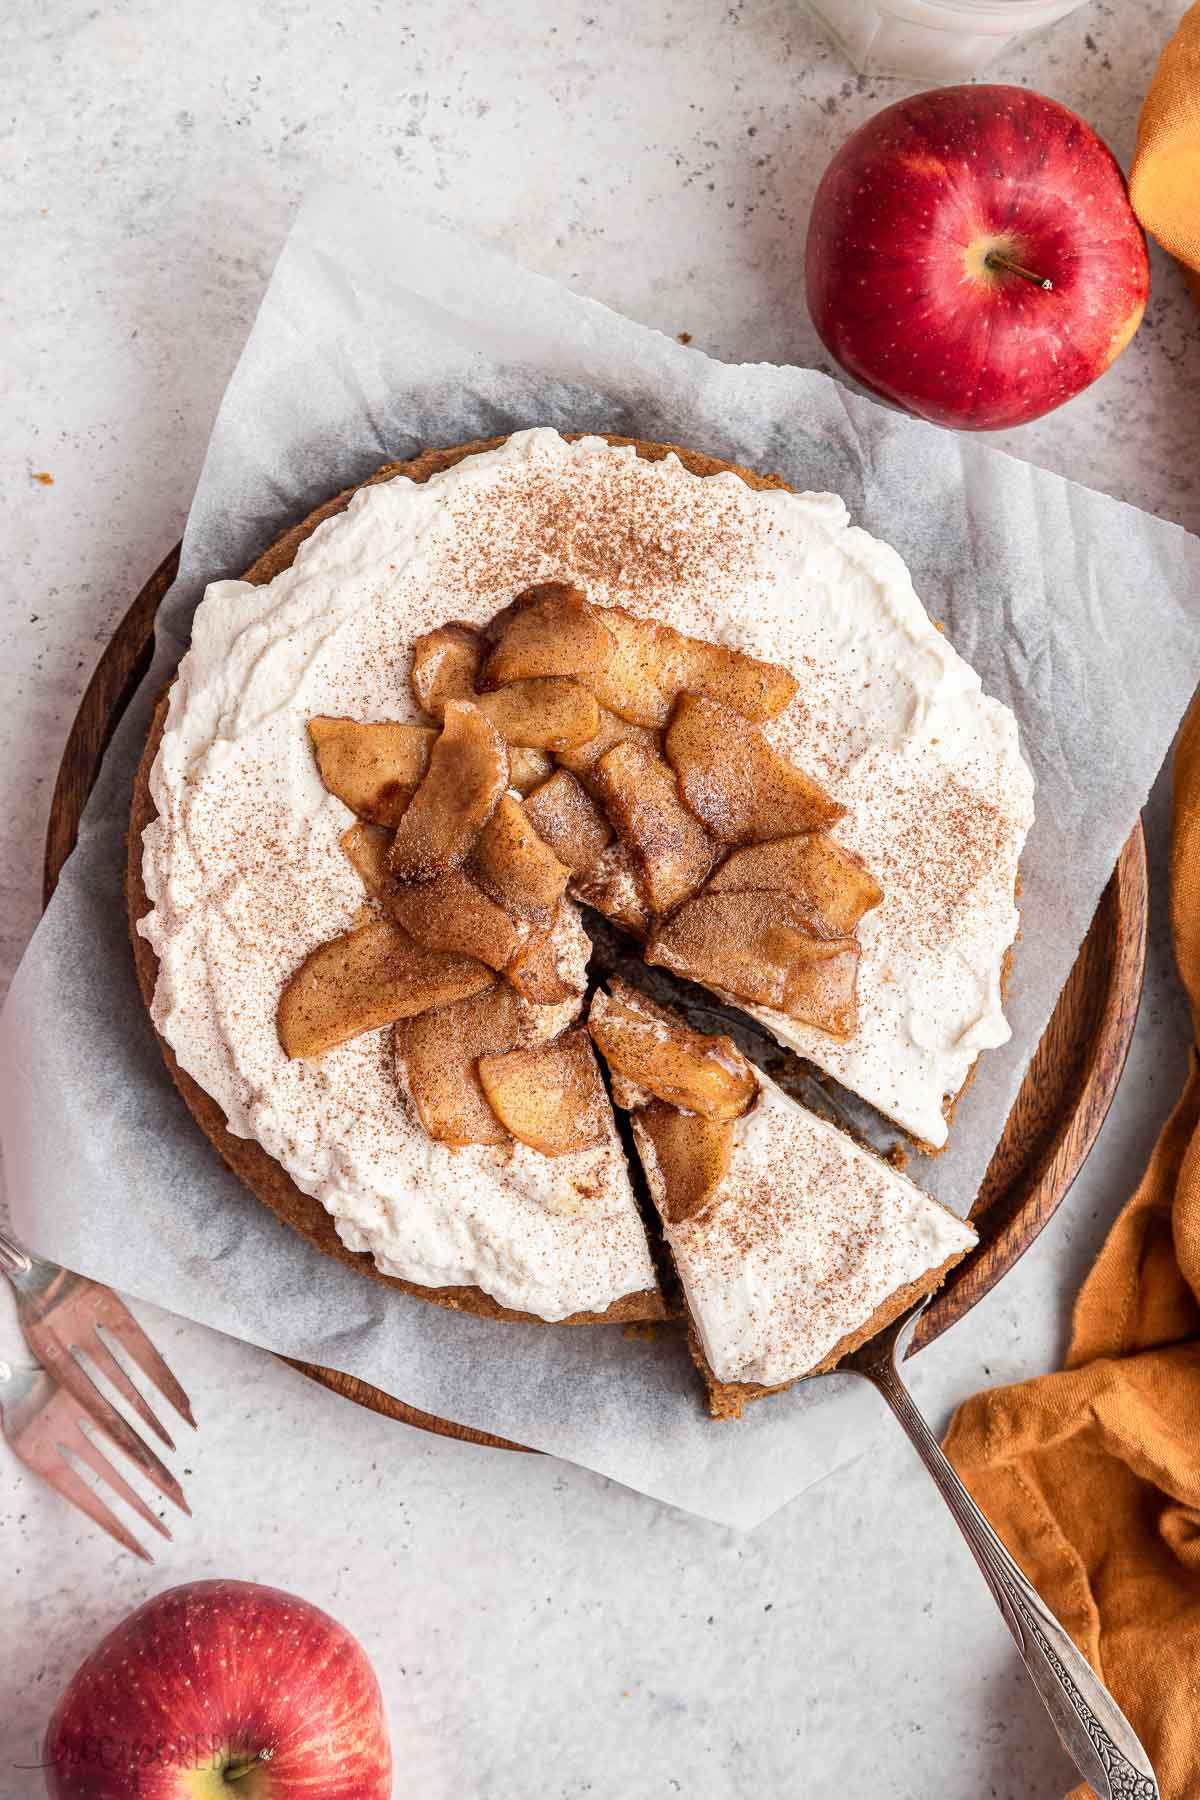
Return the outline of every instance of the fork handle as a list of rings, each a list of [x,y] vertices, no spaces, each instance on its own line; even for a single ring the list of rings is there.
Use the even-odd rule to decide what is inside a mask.
[[[1067,1752],[1101,1800],[1161,1800],[1150,1762],[1133,1729],[1094,1671],[1015,1563],[946,1458],[896,1368],[881,1363],[863,1371],[884,1396],[940,1491],[988,1584],[1030,1676]]]
[[[21,1250],[19,1246],[0,1232],[0,1271],[13,1276],[28,1274],[31,1268],[31,1261],[27,1254]]]

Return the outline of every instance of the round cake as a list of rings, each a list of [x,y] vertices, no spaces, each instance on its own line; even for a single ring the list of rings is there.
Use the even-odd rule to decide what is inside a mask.
[[[320,1249],[443,1306],[550,1322],[662,1317],[655,1257],[585,1031],[587,942],[578,901],[595,905],[645,942],[648,961],[711,986],[928,1147],[945,1143],[948,1115],[981,1050],[1005,1040],[1002,977],[1018,924],[1014,884],[1033,799],[1013,720],[929,621],[898,555],[849,523],[843,504],[679,448],[534,430],[390,465],[295,526],[238,581],[209,586],[177,679],[159,707],[138,778],[130,833],[129,902],[141,985],[170,1067],[197,1121],[252,1192]],[[500,956],[475,943],[475,903],[492,915],[515,866],[512,834],[539,829],[561,858],[554,807],[576,784],[608,842],[589,864],[567,861],[550,912],[528,905]],[[432,947],[437,995],[416,1018],[387,1005],[388,963],[348,1037],[312,1021],[323,972],[400,935]],[[451,738],[470,729],[504,743],[504,779],[446,866],[414,863],[439,765],[446,809]],[[365,728],[428,739],[415,783],[385,817],[329,774]],[[805,967],[820,959],[823,1000],[810,969],[800,1002],[738,971],[714,928],[734,904],[766,943],[786,934]],[[494,1035],[471,1040],[493,1130],[431,1136],[428,1072],[442,1080],[482,1024]],[[524,1128],[535,1076],[540,1107],[554,1079],[589,1126]],[[811,884],[852,868],[862,892],[851,917],[830,925]],[[478,685],[432,703],[435,656],[442,682],[450,653],[483,658]],[[601,680],[580,646],[591,632],[611,646]],[[537,947],[551,985],[520,978]],[[788,881],[761,871],[790,845]],[[526,718],[534,692],[559,734]],[[608,736],[581,741],[598,715]]]

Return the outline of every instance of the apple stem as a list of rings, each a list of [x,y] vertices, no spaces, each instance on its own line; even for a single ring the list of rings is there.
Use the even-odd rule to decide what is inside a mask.
[[[248,1759],[228,1765],[223,1772],[223,1779],[229,1783],[237,1782],[256,1768],[271,1760],[274,1752],[269,1748],[264,1748]]]
[[[984,262],[986,267],[993,270],[1012,273],[1030,282],[1044,290],[1052,290],[1053,282],[1022,266],[1001,251],[993,250],[985,255]]]

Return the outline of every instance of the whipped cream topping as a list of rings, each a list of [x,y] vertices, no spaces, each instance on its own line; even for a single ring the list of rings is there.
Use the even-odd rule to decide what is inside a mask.
[[[174,687],[150,788],[160,817],[145,832],[144,875],[153,910],[141,926],[160,959],[153,1019],[184,1067],[222,1106],[234,1134],[253,1137],[330,1211],[346,1244],[371,1251],[382,1269],[428,1285],[476,1283],[503,1304],[555,1319],[654,1284],[633,1201],[617,1151],[579,1181],[580,1211],[561,1205],[565,1160],[432,1145],[397,1094],[384,1033],[373,1033],[312,1062],[289,1063],[278,1044],[274,1015],[282,987],[303,955],[360,917],[363,888],[337,844],[351,814],[321,786],[305,725],[317,713],[372,719],[418,720],[406,677],[414,637],[453,618],[480,625],[530,583],[558,578],[580,582],[598,604],[617,604],[787,666],[801,678],[797,699],[765,729],[777,748],[819,777],[850,810],[833,834],[865,857],[886,898],[860,925],[859,1030],[846,1045],[771,1013],[760,1014],[771,1030],[921,1139],[944,1142],[943,1098],[958,1091],[980,1049],[1005,1041],[1000,972],[1018,923],[1013,894],[1018,855],[1032,816],[1032,782],[1018,750],[1015,721],[933,628],[896,553],[852,526],[838,498],[752,490],[734,475],[694,478],[672,457],[652,463],[595,438],[568,444],[551,430],[530,430],[420,485],[403,478],[365,488],[302,545],[292,567],[263,587],[228,581],[209,586]]]
[[[886,1298],[968,1250],[977,1241],[974,1230],[845,1134],[796,1103],[762,1075],[759,1099],[736,1125],[732,1162],[715,1201],[699,1218],[663,1227],[707,1361],[718,1380],[775,1385],[801,1376],[817,1367],[844,1338],[861,1328]],[[652,1142],[633,1114],[634,1134],[656,1205],[664,1206],[664,1185]]]

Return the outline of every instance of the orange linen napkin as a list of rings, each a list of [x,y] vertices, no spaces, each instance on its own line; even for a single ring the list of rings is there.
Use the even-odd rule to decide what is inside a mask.
[[[1129,183],[1131,203],[1142,227],[1183,264],[1194,295],[1200,304],[1200,3],[1192,6],[1163,51],[1139,121],[1137,146]]]
[[[1186,1086],[1134,1196],[1127,1202],[1077,1300],[1065,1371],[978,1395],[959,1408],[946,1439],[947,1454],[1024,1570],[1100,1675],[1139,1733],[1160,1781],[1163,1800],[1196,1800],[1200,1792],[1200,1062],[1194,1047]],[[1200,698],[1185,721],[1176,756],[1172,829],[1171,909],[1176,955],[1200,1040]],[[1092,1795],[1085,1783],[1069,1800]]]

